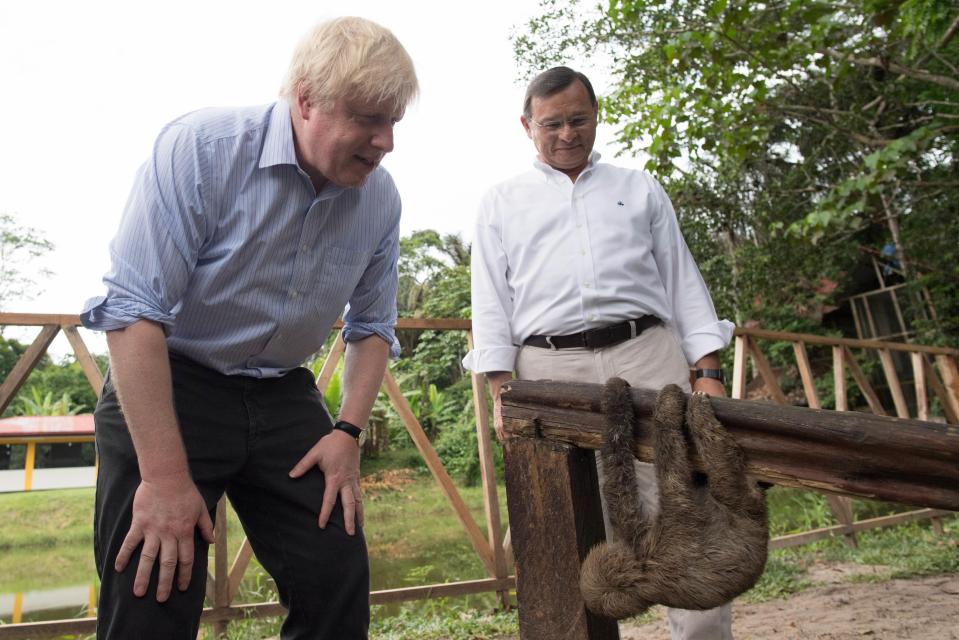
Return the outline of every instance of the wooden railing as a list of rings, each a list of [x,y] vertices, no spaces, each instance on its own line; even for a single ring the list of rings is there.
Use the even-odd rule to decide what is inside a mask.
[[[874,358],[881,365],[882,377],[888,390],[896,417],[926,420],[936,417],[950,424],[959,424],[959,350],[903,343],[862,340],[741,328],[735,330],[734,370],[732,380],[732,398],[745,398],[751,361],[753,378],[759,377],[767,394],[779,405],[789,404],[776,372],[765,355],[760,341],[791,345],[796,369],[807,406],[814,409],[829,408],[841,411],[849,411],[847,372],[857,386],[872,413],[881,416],[890,416],[870,378],[865,374],[854,349],[860,351],[863,359]],[[856,545],[856,532],[917,519],[931,519],[934,529],[942,533],[941,512],[926,509],[860,521],[854,520],[851,498],[826,493],[826,497],[838,525],[781,537],[771,540],[771,549],[807,544],[832,535],[844,535],[848,544]],[[816,387],[816,375],[807,353],[810,346],[829,349],[832,364],[825,369],[833,374],[833,407],[823,407]],[[903,383],[894,363],[893,352],[908,355],[912,378],[908,385]],[[930,392],[938,401],[941,416],[930,415]],[[911,394],[915,408],[914,415],[910,414],[907,392]]]
[[[495,592],[504,607],[510,604],[509,591],[515,587],[515,580],[508,571],[493,459],[485,384],[481,376],[473,375],[472,380],[486,530],[484,534],[443,465],[392,374],[388,370],[384,377],[383,388],[435,480],[443,492],[487,574],[487,578],[376,591],[370,594],[371,604],[384,604],[415,600]],[[79,317],[74,315],[29,314],[0,313],[0,326],[41,326],[39,334],[0,386],[0,412],[8,406],[59,332],[65,333],[92,387],[99,397],[103,378],[78,331]],[[248,541],[244,540],[232,561],[228,557],[227,526],[216,526],[213,571],[207,579],[207,599],[209,606],[203,610],[202,621],[213,624],[217,634],[224,632],[229,621],[247,617],[284,615],[285,611],[279,603],[232,604],[253,554]],[[0,625],[0,640],[6,640],[93,632],[96,622],[95,618]],[[468,344],[472,344],[470,321],[458,319],[399,319],[397,330],[453,330],[466,332]],[[325,391],[345,350],[342,340],[337,338],[323,365],[317,380],[318,389]],[[217,523],[225,522],[227,502],[223,497],[217,507]]]

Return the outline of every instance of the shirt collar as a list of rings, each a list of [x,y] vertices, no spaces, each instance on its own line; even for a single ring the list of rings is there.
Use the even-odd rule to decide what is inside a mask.
[[[540,171],[549,179],[554,179],[560,177],[564,178],[568,181],[566,174],[541,161],[538,157],[534,157],[533,166]],[[592,171],[601,158],[601,154],[593,149],[590,155],[589,160],[586,166],[579,175],[579,178]]]
[[[284,164],[298,166],[293,140],[293,134],[289,104],[282,99],[273,104],[259,163],[260,168]]]

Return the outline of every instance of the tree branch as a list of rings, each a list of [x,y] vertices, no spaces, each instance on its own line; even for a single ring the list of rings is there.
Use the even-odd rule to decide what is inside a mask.
[[[844,54],[828,47],[825,52],[831,57],[837,60],[851,63],[860,66],[876,67],[886,69],[904,76],[929,82],[951,89],[959,91],[959,80],[945,76],[931,73],[921,69],[913,69],[893,61],[884,61],[878,57],[866,58],[858,58]]]

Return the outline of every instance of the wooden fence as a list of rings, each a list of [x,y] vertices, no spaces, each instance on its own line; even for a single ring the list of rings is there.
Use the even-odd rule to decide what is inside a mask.
[[[930,418],[929,389],[938,401],[946,421],[955,424],[959,409],[959,374],[955,363],[959,351],[914,345],[861,341],[737,328],[732,397],[743,398],[747,385],[749,361],[776,403],[789,403],[776,375],[763,352],[760,341],[792,342],[799,372],[809,407],[819,406],[815,386],[815,369],[806,354],[806,345],[822,345],[832,349],[834,370],[843,372],[835,381],[836,409],[848,410],[847,368],[875,414],[885,414],[878,395],[853,354],[853,348],[877,351],[898,416],[907,410],[903,388],[889,353],[906,352],[913,364],[917,417],[924,420]],[[494,592],[506,606],[516,577],[509,575],[493,460],[484,377],[472,375],[473,395],[484,502],[485,534],[463,501],[390,371],[384,377],[383,388],[444,494],[487,573],[484,579],[427,585],[371,592],[370,602],[376,604]],[[66,335],[90,384],[99,395],[103,377],[78,332],[79,318],[74,315],[0,313],[0,326],[41,326],[39,334],[0,386],[0,411],[5,410],[60,330]],[[204,609],[202,620],[222,632],[229,621],[252,616],[282,615],[285,611],[278,603],[232,604],[253,553],[245,540],[233,560],[227,556],[226,526],[218,526],[214,550],[213,572],[207,579],[207,596],[210,607]],[[856,531],[918,518],[937,517],[943,512],[924,510],[862,522],[854,522],[848,503],[834,502],[838,526],[772,540],[773,548],[806,543],[830,535],[853,536]],[[0,640],[93,632],[95,618],[0,626]],[[473,346],[470,320],[453,319],[400,319],[396,327],[401,330],[465,331],[469,346]],[[317,386],[325,391],[345,348],[338,338],[318,375]],[[216,520],[225,518],[226,500],[219,502]]]
[[[515,580],[508,571],[493,459],[485,385],[481,376],[474,375],[472,380],[486,530],[485,534],[457,490],[392,374],[388,370],[384,377],[383,388],[435,480],[443,492],[487,574],[484,579],[424,585],[371,592],[370,603],[377,604],[495,592],[503,606],[509,606],[509,591],[515,587]],[[66,335],[88,380],[99,397],[103,377],[78,331],[79,316],[73,315],[0,313],[0,326],[39,326],[41,331],[0,386],[0,412],[6,409],[60,331]],[[249,543],[245,539],[232,561],[228,556],[227,526],[216,526],[213,571],[207,578],[207,599],[210,606],[204,609],[201,621],[213,624],[217,632],[223,632],[229,621],[252,616],[284,615],[285,611],[277,602],[249,604],[232,604],[253,554]],[[96,618],[0,625],[0,640],[7,640],[94,632]],[[397,330],[454,330],[466,332],[468,344],[472,344],[470,321],[458,319],[399,319]],[[325,391],[345,350],[342,340],[337,338],[321,369],[317,382],[320,391]],[[224,497],[217,506],[217,522],[225,522],[227,502]]]
[[[873,380],[864,371],[863,363],[879,364],[882,374],[879,379],[884,383],[896,417],[930,420],[930,395],[937,400],[940,413],[938,418],[950,424],[959,424],[959,350],[903,343],[873,341],[738,328],[735,333],[734,369],[732,380],[732,398],[745,399],[751,361],[753,377],[760,381],[767,395],[778,405],[791,405],[780,383],[780,377],[790,377],[788,372],[774,370],[764,352],[762,342],[770,343],[767,349],[789,345],[794,357],[793,368],[800,381],[806,405],[813,409],[823,408],[817,388],[817,372],[809,357],[810,346],[828,351],[832,366],[819,367],[819,379],[826,372],[832,373],[833,410],[849,411],[850,377],[873,414],[880,416],[891,415],[880,398]],[[910,520],[930,518],[936,531],[941,532],[942,526],[939,512],[927,509],[908,512],[858,522],[854,520],[851,498],[827,493],[826,497],[838,522],[836,526],[779,537],[770,542],[773,549],[805,544],[834,535],[844,535],[848,544],[855,545],[855,532],[897,524]],[[907,360],[911,378],[906,385],[894,362],[894,354],[899,354]]]

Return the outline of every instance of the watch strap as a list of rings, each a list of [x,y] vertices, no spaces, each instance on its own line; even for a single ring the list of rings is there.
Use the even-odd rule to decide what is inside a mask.
[[[703,369],[699,368],[695,370],[695,379],[706,378],[710,378],[715,379],[725,384],[725,377],[723,369]]]
[[[333,428],[335,430],[339,430],[344,432],[351,436],[358,441],[359,441],[364,431],[363,429],[349,422],[343,420],[339,420],[334,423]]]

